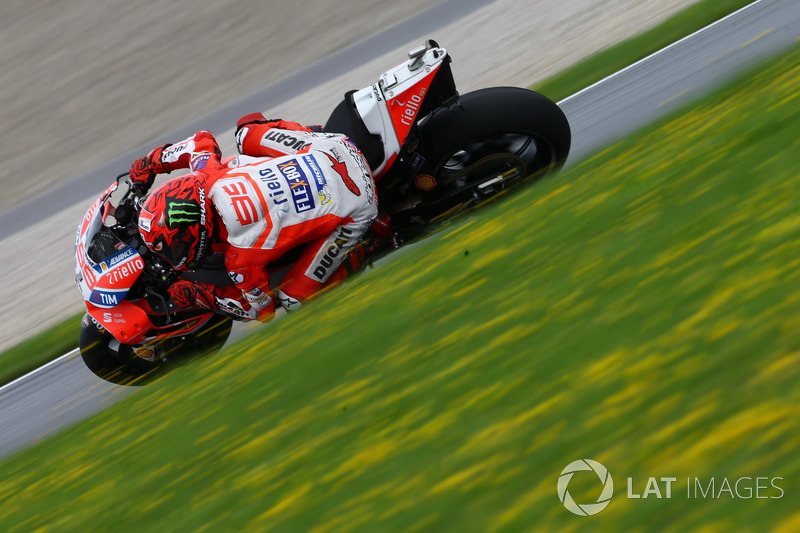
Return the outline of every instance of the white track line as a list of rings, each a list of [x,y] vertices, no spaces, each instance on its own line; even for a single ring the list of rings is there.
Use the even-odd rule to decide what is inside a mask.
[[[679,45],[685,41],[692,38],[737,15],[761,3],[764,0],[755,0],[754,2],[712,23],[677,41],[632,64],[581,90],[570,96],[558,102],[558,106],[564,104],[590,90],[636,67],[641,64],[647,62]]]
[[[15,380],[0,387],[0,394],[1,394],[8,389],[12,388],[16,384],[32,378],[37,374],[47,369],[52,366],[55,366],[61,362],[78,355],[79,349],[77,348],[51,361],[16,379]]]

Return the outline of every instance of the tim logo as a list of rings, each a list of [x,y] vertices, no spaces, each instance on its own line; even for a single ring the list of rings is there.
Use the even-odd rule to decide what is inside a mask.
[[[292,159],[278,164],[278,169],[289,185],[291,195],[296,211],[300,213],[316,208],[311,188],[309,184],[309,180],[306,175],[300,167],[296,159]]]

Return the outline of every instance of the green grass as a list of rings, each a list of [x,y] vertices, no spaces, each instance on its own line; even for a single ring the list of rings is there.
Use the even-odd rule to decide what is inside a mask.
[[[537,90],[555,100],[562,99],[653,52],[748,4],[750,0],[703,0],[685,10],[658,27],[636,38],[622,43],[584,61],[560,75],[537,86]],[[0,384],[13,380],[39,365],[49,361],[76,347],[80,327],[66,328],[62,325],[39,334],[32,343],[26,343],[0,353],[0,360],[8,369],[0,372]],[[81,315],[66,320],[78,325]]]
[[[559,101],[646,57],[682,38],[751,3],[754,0],[702,0],[681,11],[663,23],[640,35],[622,42],[587,58],[570,68],[549,79],[535,85],[533,89],[546,95],[555,101]]]
[[[217,356],[181,368],[94,417],[0,464],[0,530],[7,531],[652,531],[798,531],[797,493],[800,470],[800,197],[800,47],[748,75],[730,88],[600,153],[559,176],[537,184],[391,256],[380,266]],[[574,517],[559,504],[555,484],[563,467],[580,457],[601,461],[615,478],[614,498],[608,508],[595,517]],[[686,478],[733,480],[746,476],[776,478],[785,495],[772,488],[761,493],[769,499],[687,499]],[[626,477],[633,477],[641,494],[648,477],[678,477],[672,499],[626,499]],[[569,490],[584,504],[600,492],[585,476]]]
[[[76,348],[80,329],[82,313],[64,320],[52,328],[33,337],[5,351],[0,354],[0,384],[8,383],[71,350]]]

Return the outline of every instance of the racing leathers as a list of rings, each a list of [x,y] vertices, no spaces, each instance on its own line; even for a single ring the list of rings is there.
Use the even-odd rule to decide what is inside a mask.
[[[321,132],[293,122],[265,119],[260,113],[244,117],[237,125],[236,142],[241,156],[223,164],[216,139],[209,131],[200,131],[182,142],[158,148],[133,165],[131,176],[137,171],[146,180],[147,171],[159,173],[186,167],[205,180],[207,211],[213,219],[212,250],[224,253],[225,266],[235,286],[217,287],[195,284],[194,291],[211,291],[218,308],[237,318],[270,320],[275,312],[275,298],[287,309],[294,308],[325,286],[345,278],[350,270],[341,265],[377,216],[377,199],[372,175],[364,157],[345,135]],[[290,250],[301,246],[301,253],[275,288],[271,288],[267,266]],[[210,298],[196,297],[199,306],[207,307]]]

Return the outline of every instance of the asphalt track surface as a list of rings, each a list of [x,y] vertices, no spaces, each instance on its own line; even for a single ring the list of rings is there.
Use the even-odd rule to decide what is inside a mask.
[[[586,89],[560,102],[573,127],[573,150],[569,161],[574,162],[680,107],[728,81],[744,70],[800,41],[800,3],[795,0],[760,0],[749,6]],[[135,390],[104,383],[88,371],[75,351],[0,389],[0,458],[44,438],[75,422],[94,414]]]
[[[465,16],[493,0],[445,0],[430,8],[396,24],[379,33],[339,50],[324,58],[266,87],[247,97],[223,107],[209,115],[198,119],[152,141],[132,149],[81,175],[0,213],[0,240],[33,224],[37,219],[37,213],[46,212],[51,205],[66,205],[80,201],[106,188],[109,176],[117,175],[120,168],[125,169],[130,163],[157,145],[185,138],[202,129],[213,131],[224,131],[240,117],[250,113],[255,109],[274,109],[298,93],[310,89],[339,74],[350,70],[372,58],[392,50],[412,38],[423,39],[446,21],[453,20],[452,12],[457,10],[459,18]]]

